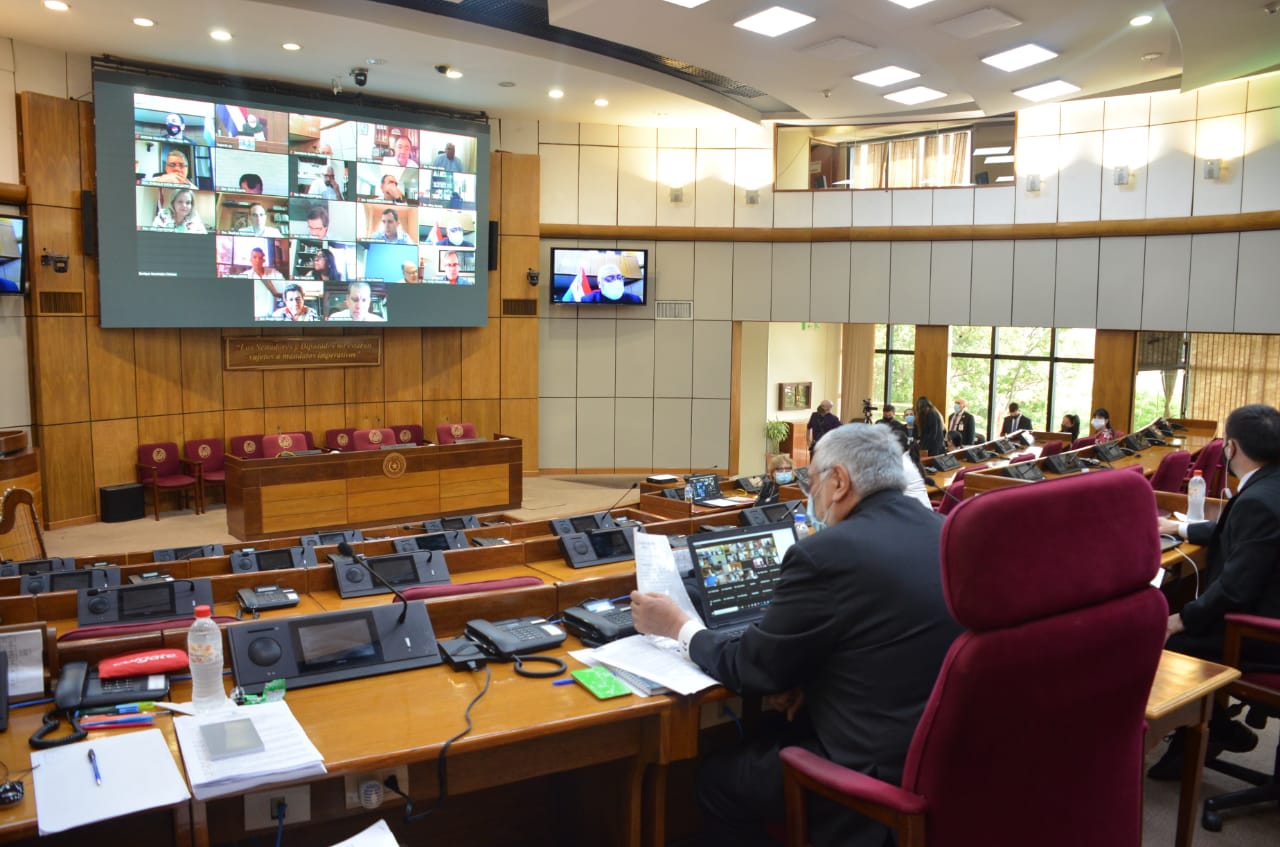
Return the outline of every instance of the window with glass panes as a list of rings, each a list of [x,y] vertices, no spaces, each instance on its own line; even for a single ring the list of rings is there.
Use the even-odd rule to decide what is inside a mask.
[[[1133,425],[1138,428],[1160,417],[1185,417],[1188,399],[1188,383],[1187,376],[1190,342],[1190,334],[1179,332],[1139,332],[1137,341],[1138,364],[1135,380]]]
[[[876,332],[873,387],[873,402],[882,408],[885,403],[894,403],[900,417],[913,404],[915,325],[896,325],[876,324]],[[881,414],[873,414],[873,419],[878,419]]]

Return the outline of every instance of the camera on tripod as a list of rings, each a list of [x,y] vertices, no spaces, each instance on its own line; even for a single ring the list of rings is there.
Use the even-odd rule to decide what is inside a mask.
[[[863,407],[862,411],[863,415],[863,422],[868,424],[872,423],[872,412],[876,411],[880,408],[873,405],[871,400],[868,398],[863,400]]]

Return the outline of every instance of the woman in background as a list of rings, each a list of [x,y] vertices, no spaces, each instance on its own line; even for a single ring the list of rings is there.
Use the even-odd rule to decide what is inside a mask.
[[[1060,427],[1060,431],[1071,435],[1071,444],[1079,438],[1080,422],[1078,416],[1073,414],[1064,414]]]
[[[915,412],[915,426],[920,447],[926,450],[926,455],[933,456],[947,452],[944,440],[943,423],[942,416],[927,397],[921,395],[917,402]]]
[[[197,233],[207,233],[206,228],[194,206],[194,192],[190,189],[182,188],[174,191],[168,204],[160,209],[153,221],[152,226],[178,232]]]
[[[324,248],[313,254],[313,261],[312,278],[330,282],[339,282],[344,281],[338,268],[334,255],[330,249]]]
[[[791,457],[785,454],[779,454],[770,461],[768,470],[770,475],[778,485],[792,484],[795,480],[794,467],[793,462]]]
[[[1113,429],[1109,413],[1105,408],[1099,408],[1094,411],[1090,424],[1095,432],[1096,443],[1105,443],[1121,437],[1124,433]]]

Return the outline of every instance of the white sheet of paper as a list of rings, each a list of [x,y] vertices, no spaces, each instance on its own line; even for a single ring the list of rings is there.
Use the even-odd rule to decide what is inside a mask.
[[[336,843],[331,847],[399,847],[398,842],[384,819],[380,819],[352,837]]]
[[[190,794],[160,729],[149,729],[99,737],[69,745],[31,752],[39,834],[45,835],[139,811],[171,805],[189,800]],[[93,749],[103,784],[96,784],[88,753]]]
[[[677,642],[670,639],[656,639],[650,636],[636,635],[605,644],[593,651],[594,657],[602,663],[611,667],[618,667],[659,683],[680,694],[691,694],[716,685],[717,681],[703,672],[693,663],[682,655]]]
[[[678,572],[674,556],[667,536],[659,534],[638,532],[634,534],[637,588],[640,592],[665,594],[673,599],[685,614],[701,622],[701,617],[694,608]]]
[[[197,799],[202,800],[237,792],[253,786],[326,773],[322,756],[293,715],[284,700],[238,708],[232,712],[222,711],[206,716],[182,716],[174,718],[174,725],[190,783]],[[200,724],[227,720],[233,717],[251,718],[264,746],[263,752],[216,760],[212,759],[199,728]]]
[[[8,689],[10,697],[22,697],[44,693],[43,635],[39,629],[0,633],[0,651],[8,655]]]

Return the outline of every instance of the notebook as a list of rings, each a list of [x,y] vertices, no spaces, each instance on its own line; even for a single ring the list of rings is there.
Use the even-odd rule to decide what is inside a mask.
[[[794,522],[784,522],[690,537],[688,544],[695,569],[696,586],[707,627],[736,636],[763,617],[779,578],[781,562],[786,552],[796,541]]]

